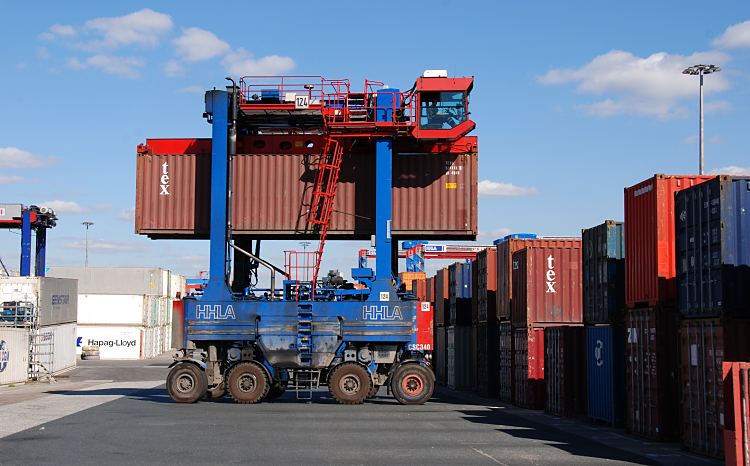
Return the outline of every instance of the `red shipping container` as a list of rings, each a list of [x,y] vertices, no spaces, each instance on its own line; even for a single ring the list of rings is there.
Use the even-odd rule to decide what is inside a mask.
[[[624,190],[625,204],[625,232],[626,306],[630,308],[643,307],[653,307],[659,305],[671,307],[676,306],[676,278],[674,193],[713,178],[713,176],[657,175]]]
[[[724,457],[724,400],[722,363],[725,359],[734,360],[747,360],[750,355],[750,322],[741,320],[698,319],[682,321],[680,331],[680,350],[682,401],[682,445],[691,451],[719,458]]]
[[[512,402],[513,398],[513,340],[514,340],[512,328],[509,321],[505,321],[498,324],[498,360],[499,372],[498,376],[499,394],[499,400],[507,402]]]
[[[471,320],[472,326],[478,322],[478,275],[479,271],[478,266],[478,261],[475,259],[471,261]]]
[[[527,243],[527,247],[513,253],[513,281],[512,322],[514,326],[560,323],[582,324],[582,272],[581,239],[570,239],[559,242],[553,246],[531,242]]]
[[[477,310],[477,321],[481,323],[487,322],[489,324],[494,326],[497,321],[497,248],[487,248],[477,254],[477,277],[475,281],[477,284],[476,290]]]
[[[444,268],[437,271],[435,278],[435,321],[436,325],[444,326],[448,322],[449,302],[449,277],[447,268]]]
[[[723,375],[725,407],[724,415],[725,425],[723,429],[725,454],[725,464],[729,466],[745,466],[750,464],[750,442],[748,432],[750,432],[750,362],[725,362],[723,364]]]
[[[626,425],[629,432],[640,436],[660,441],[677,440],[677,432],[679,403],[678,370],[677,364],[678,348],[677,335],[678,331],[676,310],[665,308],[645,308],[639,309],[627,310],[625,314],[626,340],[625,361],[626,399]]]
[[[520,407],[532,409],[544,409],[544,397],[545,386],[544,377],[544,328],[514,328],[514,346],[513,350],[514,358],[514,373],[513,388],[514,394],[513,403]]]
[[[544,334],[545,360],[544,364],[545,378],[545,410],[549,413],[557,416],[572,417],[585,414],[586,410],[586,399],[585,340],[584,327],[566,326],[545,327]]]
[[[419,301],[428,301],[427,297],[426,282],[427,282],[426,278],[412,280],[412,291]]]

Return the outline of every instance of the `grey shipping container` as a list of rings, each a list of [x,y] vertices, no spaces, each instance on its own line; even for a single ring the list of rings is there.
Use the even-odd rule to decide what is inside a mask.
[[[2,308],[14,313],[11,309],[15,308],[23,303],[29,303],[38,315],[38,323],[42,326],[56,325],[76,322],[78,315],[78,285],[76,280],[50,277],[1,277],[0,282],[0,304],[6,303]]]
[[[132,295],[137,294],[155,296],[168,296],[170,292],[170,272],[164,269],[158,268],[76,267],[52,267],[47,275],[51,277],[68,278],[78,280],[78,292],[82,294],[113,294]]]
[[[609,220],[595,227],[583,230],[582,235],[584,324],[604,324],[615,323],[621,320],[624,307],[625,293],[625,252],[624,227],[622,222]]]
[[[735,178],[721,176],[676,193],[675,200],[678,308],[685,317],[716,317],[724,315],[735,317],[750,317],[750,178]]]
[[[605,325],[603,326],[586,326],[586,337],[587,393],[587,414],[590,419],[615,427],[623,426],[624,418],[624,329],[619,326]]]
[[[510,321],[505,321],[498,324],[498,384],[499,400],[507,402],[511,402],[513,397],[513,364],[514,360],[513,351],[513,343],[514,341],[512,327]]]

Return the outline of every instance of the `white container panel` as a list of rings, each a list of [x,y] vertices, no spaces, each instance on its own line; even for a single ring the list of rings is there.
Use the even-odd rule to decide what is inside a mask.
[[[19,328],[10,328],[0,327],[0,385],[4,385],[25,382],[28,374],[29,338],[28,330]]]
[[[131,325],[140,326],[148,323],[151,297],[140,295],[117,295],[95,294],[80,294],[78,300],[78,323],[84,325],[103,325],[126,326]]]
[[[83,346],[100,346],[100,359],[138,359],[142,358],[142,326],[89,326],[79,325],[77,328],[77,353],[80,354]]]
[[[185,276],[179,274],[171,273],[170,297],[175,299],[180,298],[185,296],[186,292],[186,280]]]
[[[167,291],[164,280],[164,275],[170,273],[160,268],[127,268],[105,267],[52,267],[46,275],[54,277],[74,278],[79,280],[79,292],[86,294],[135,294],[161,296],[167,296]]]
[[[32,303],[39,315],[39,325],[51,325],[76,322],[78,303],[77,297],[78,289],[76,280],[45,277],[0,277],[0,302],[17,301]]]
[[[76,366],[76,361],[77,335],[76,324],[64,324],[60,325],[41,327],[39,331],[43,336],[43,340],[52,342],[51,350],[53,354],[41,356],[38,358],[41,363],[51,371],[53,375],[66,371]]]

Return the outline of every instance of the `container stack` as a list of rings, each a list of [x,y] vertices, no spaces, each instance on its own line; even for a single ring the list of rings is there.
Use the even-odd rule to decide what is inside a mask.
[[[437,383],[443,385],[447,385],[448,340],[448,332],[447,330],[449,322],[448,314],[449,302],[449,284],[448,269],[444,268],[438,270],[434,278],[434,332],[435,350],[433,354],[434,367]]]
[[[448,348],[446,377],[449,388],[460,390],[474,390],[476,378],[476,339],[475,328],[472,324],[472,263],[461,263],[457,262],[448,266],[449,286],[449,326],[447,332],[447,348]]]
[[[681,442],[684,447],[695,452],[720,458],[724,457],[724,392],[722,384],[722,361],[747,361],[750,356],[750,266],[750,179],[720,176],[679,192],[675,196],[676,255],[678,308],[682,318],[679,335],[680,383],[682,390]]]
[[[513,376],[513,401],[517,406],[535,409],[545,408],[545,327],[582,326],[581,247],[581,240],[572,238],[539,238],[525,241],[525,247],[512,253],[512,294],[511,321],[513,329]],[[550,383],[559,385],[550,388],[556,393],[566,393],[581,388],[581,383],[573,381],[572,376],[566,379],[550,379]],[[580,353],[556,362],[567,365],[583,365]],[[581,336],[580,331],[567,334],[573,339]],[[563,348],[551,347],[550,353],[561,352]],[[558,411],[555,406],[546,406],[549,411]],[[569,345],[561,338],[553,342]],[[571,373],[583,373],[570,367]],[[561,387],[562,383],[569,383],[570,387]],[[566,366],[562,371],[570,371]]]
[[[624,226],[622,222],[609,220],[600,225],[582,231],[583,276],[583,299],[584,309],[586,370],[587,380],[587,415],[592,420],[617,427],[624,423],[624,339],[623,318],[625,287],[625,253]]]
[[[626,311],[624,317],[626,336],[626,424],[629,432],[655,440],[671,440],[677,438],[679,398],[677,354],[678,356],[676,298],[675,215],[674,203],[675,193],[706,181],[711,177],[695,176],[656,175],[625,190]]]
[[[497,298],[497,248],[487,248],[477,254],[475,263],[477,272],[476,277],[476,296],[477,322],[476,326],[477,344],[476,360],[477,364],[477,391],[479,395],[490,398],[497,397],[499,388],[498,383],[498,325],[496,308]]]
[[[98,346],[100,359],[141,359],[154,357],[172,348],[172,319],[174,299],[185,294],[185,280],[161,268],[87,268],[57,267],[50,270],[50,276],[78,279],[78,307],[77,350],[79,354],[83,346]]]

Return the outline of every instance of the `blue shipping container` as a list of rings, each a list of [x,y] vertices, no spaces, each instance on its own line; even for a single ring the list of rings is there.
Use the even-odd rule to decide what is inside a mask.
[[[625,260],[624,223],[608,220],[602,224],[582,231],[583,281],[583,301],[584,309],[583,316],[585,324],[608,324],[620,322],[624,307],[625,293]]]
[[[615,427],[621,426],[624,422],[625,395],[624,390],[624,331],[622,327],[608,325],[606,326],[592,326],[586,327],[586,356],[588,397],[588,417]]]
[[[734,178],[726,176],[721,176],[675,194],[676,243],[678,302],[680,312],[687,317],[715,317],[725,315],[740,317],[750,317],[750,178]]]
[[[471,313],[472,303],[472,268],[471,263],[465,263],[457,262],[449,266],[449,313],[450,325],[468,325],[472,324],[472,317]]]

